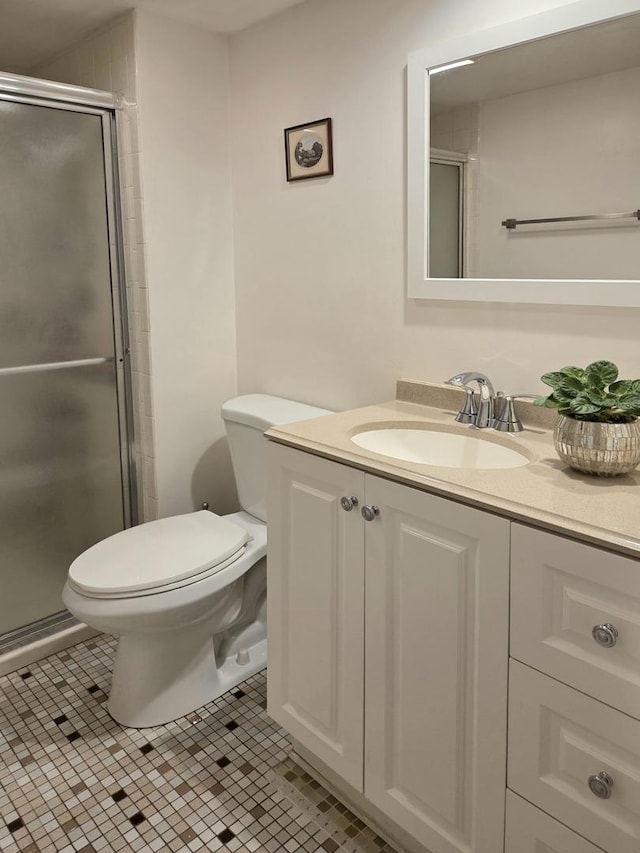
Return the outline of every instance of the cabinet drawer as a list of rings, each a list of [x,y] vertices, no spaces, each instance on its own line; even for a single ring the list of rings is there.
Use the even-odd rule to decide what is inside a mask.
[[[610,853],[637,853],[640,848],[640,722],[515,661],[510,662],[508,786],[513,790]],[[589,788],[596,783],[594,777],[604,773],[612,780],[609,798],[600,798]],[[607,793],[605,785],[600,781],[600,794]]]
[[[512,530],[511,595],[511,655],[516,658],[633,716],[640,719],[640,561],[607,552],[553,535],[514,524]],[[598,634],[599,641],[613,645],[599,645],[592,631],[597,626],[605,626]]]
[[[601,849],[589,842],[512,792],[507,790],[506,809],[505,853],[602,853]]]

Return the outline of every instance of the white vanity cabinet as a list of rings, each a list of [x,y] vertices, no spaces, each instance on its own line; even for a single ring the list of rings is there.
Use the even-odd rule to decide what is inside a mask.
[[[494,853],[503,849],[507,690],[509,521],[285,446],[270,442],[268,524],[269,713],[304,747],[431,853]],[[360,513],[363,507],[371,508],[367,522]]]

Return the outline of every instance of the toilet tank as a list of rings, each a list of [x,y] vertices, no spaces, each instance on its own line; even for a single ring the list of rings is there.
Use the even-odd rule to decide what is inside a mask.
[[[272,426],[310,419],[332,413],[328,410],[290,400],[263,394],[250,394],[233,398],[222,405],[222,417],[225,423],[237,489],[242,509],[266,523],[266,441],[262,434]]]

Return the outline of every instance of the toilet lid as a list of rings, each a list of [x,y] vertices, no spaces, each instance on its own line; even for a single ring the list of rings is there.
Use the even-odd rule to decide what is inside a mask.
[[[79,591],[104,595],[149,590],[186,580],[218,565],[222,568],[229,563],[229,558],[238,553],[251,537],[247,530],[208,511],[201,511],[145,523],[118,533],[92,546],[74,561],[69,570],[69,581]]]

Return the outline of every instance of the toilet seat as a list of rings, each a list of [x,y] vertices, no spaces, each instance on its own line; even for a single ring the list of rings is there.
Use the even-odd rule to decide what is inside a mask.
[[[94,545],[78,557],[70,566],[68,578],[69,584],[77,592],[92,598],[128,598],[163,592],[193,583],[220,571],[235,562],[244,552],[251,535],[247,529],[207,511],[200,511],[149,522],[120,532]]]

